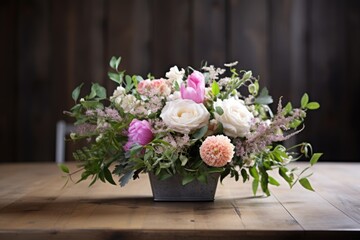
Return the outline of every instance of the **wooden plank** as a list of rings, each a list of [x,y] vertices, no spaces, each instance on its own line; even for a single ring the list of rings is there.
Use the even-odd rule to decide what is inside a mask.
[[[239,68],[247,70],[252,70],[254,75],[261,77],[260,83],[260,87],[269,86],[269,72],[269,56],[268,49],[270,40],[268,35],[269,29],[268,1],[260,0],[229,0],[228,12],[229,16],[228,23],[229,30],[228,31],[229,36],[228,43],[228,61],[239,61]]]
[[[0,179],[0,196],[2,196],[0,199],[0,209],[14,201],[19,199],[31,191],[42,186],[47,183],[48,177],[55,173],[52,171],[48,171],[44,172],[40,166],[36,168],[36,166],[29,168],[29,164],[15,164],[17,165],[6,166],[6,168],[0,165],[0,170],[2,173]],[[31,171],[33,175],[37,175],[39,178],[29,181],[29,176],[23,173],[28,171]],[[3,171],[4,168],[7,171]]]
[[[75,79],[74,71],[76,71],[75,64],[75,36],[76,32],[75,25],[76,14],[74,5],[74,1],[64,0],[65,1],[54,0],[50,6],[51,12],[51,26],[50,30],[52,51],[52,55],[57,57],[52,58],[51,70],[52,90],[53,94],[51,99],[54,104],[52,113],[54,117],[53,124],[55,132],[56,121],[63,120],[69,122],[74,121],[62,113],[64,111],[69,110],[74,103],[71,97],[71,93],[76,86],[85,79]],[[73,159],[71,153],[74,148],[73,145],[65,144],[66,148],[65,159],[67,161]],[[47,160],[52,160],[55,158],[53,157]]]
[[[291,67],[290,42],[291,44],[290,36],[290,22],[289,20],[292,13],[291,1],[287,0],[281,0],[279,1],[270,1],[269,8],[269,19],[270,23],[269,32],[269,62],[270,66],[269,77],[270,78],[269,91],[274,98],[274,102],[277,103],[279,97],[283,96],[283,101],[287,102],[291,97],[290,79],[291,73],[290,65]]]
[[[344,196],[346,196],[346,190],[344,191],[343,187],[327,183],[326,178],[316,181],[312,184],[315,189],[322,189],[319,193],[306,190],[298,184],[293,187],[292,191],[289,191],[283,188],[273,188],[272,193],[294,218],[301,226],[305,230],[326,230],[330,229],[343,230],[360,229],[360,224],[354,219],[357,214],[355,212],[353,217],[350,217],[342,211],[335,207],[331,203],[336,194],[340,194],[344,192]],[[338,169],[329,177],[332,178],[341,179],[346,178],[347,172],[342,169]],[[321,169],[322,165],[319,164],[313,171],[319,176],[329,176],[325,168]],[[331,192],[332,197],[328,199],[320,193],[325,191]],[[352,203],[356,205],[356,201],[351,201],[343,204],[349,204],[350,209]],[[358,177],[352,176],[350,178],[356,181]]]
[[[16,83],[17,75],[16,66],[17,60],[16,51],[17,29],[16,30],[17,16],[17,2],[9,0],[7,1],[2,1],[0,4],[0,47],[1,51],[0,58],[0,64],[1,68],[0,75],[0,80],[4,90],[2,94],[7,103],[2,106],[2,113],[0,117],[0,149],[3,157],[0,162],[4,162],[6,158],[11,161],[16,161],[16,135],[13,130],[17,128],[15,123],[17,102],[16,95],[17,88]]]
[[[307,90],[311,98],[321,103],[321,107],[314,117],[310,117],[311,124],[308,124],[304,132],[304,138],[313,143],[315,149],[321,149],[324,153],[324,159],[329,160],[340,160],[342,161],[351,160],[352,156],[356,156],[356,150],[348,144],[354,138],[349,138],[353,130],[352,125],[348,123],[353,117],[351,113],[349,102],[344,99],[348,94],[348,86],[351,86],[352,80],[346,76],[346,67],[345,50],[346,44],[344,36],[346,34],[345,29],[345,2],[336,0],[328,1],[320,0],[322,1],[309,1],[309,34],[310,38],[308,67]],[[342,125],[341,131],[329,131],[329,129],[335,129]],[[340,139],[347,139],[346,141]]]
[[[192,8],[192,27],[193,25],[192,34],[192,51],[194,67],[199,68],[202,61],[205,61],[218,67],[223,67],[223,65],[226,61],[226,40],[227,35],[226,18],[226,1],[214,0],[211,1],[205,0],[194,1]]]
[[[308,33],[307,35],[308,27],[308,12],[307,10],[308,6],[307,1],[297,0],[293,0],[291,3],[290,16],[288,16],[290,20],[289,26],[290,36],[290,79],[289,77],[291,93],[289,97],[291,101],[295,103],[299,102],[301,98],[303,93],[306,92],[306,82],[308,82],[303,79],[307,79],[308,66],[307,62],[308,58]]]
[[[193,65],[191,57],[191,32],[192,26],[190,10],[191,5],[189,0],[178,1],[174,0],[162,1],[158,0],[154,0],[151,7],[152,15],[152,27],[151,37],[152,35],[151,49],[152,61],[150,66],[153,74],[158,77],[164,77],[166,72],[173,66],[176,65],[180,67],[185,67],[189,65]]]
[[[360,216],[359,211],[354,211],[353,218],[333,202],[339,200],[336,195],[346,196],[359,192],[359,186],[353,187],[345,185],[351,181],[358,181],[359,176],[355,175],[360,165],[348,164],[329,164],[319,163],[315,168],[313,186],[320,191],[315,193],[304,190],[298,185],[291,192],[285,184],[277,188],[272,188],[273,198],[251,197],[251,183],[242,183],[227,179],[218,188],[215,201],[206,203],[179,203],[153,202],[149,182],[147,175],[141,175],[140,180],[130,182],[125,188],[99,183],[90,188],[87,187],[88,181],[61,189],[63,183],[60,179],[61,174],[55,164],[21,165],[1,165],[3,171],[22,171],[28,180],[34,179],[35,185],[28,188],[20,188],[23,194],[0,210],[0,237],[17,239],[26,234],[28,239],[46,237],[61,239],[68,237],[87,236],[91,239],[100,239],[105,236],[127,238],[136,237],[140,239],[167,239],[165,233],[172,239],[189,236],[196,236],[200,239],[214,239],[224,233],[224,238],[239,237],[243,239],[261,239],[265,236],[270,239],[288,238],[307,239],[326,237],[330,239],[342,238],[353,239],[360,234],[360,225],[354,218]],[[2,178],[0,184],[18,186],[12,178]],[[0,202],[8,201],[6,196],[12,192],[0,195]],[[328,179],[330,177],[343,180],[344,185]],[[356,208],[357,201],[348,201]],[[299,167],[305,167],[304,163],[299,163]],[[333,187],[337,192],[330,194]]]
[[[54,130],[51,124],[52,115],[51,114],[51,104],[45,104],[51,97],[50,85],[48,80],[49,74],[48,56],[49,52],[48,21],[49,17],[48,6],[48,1],[39,0],[33,1],[19,1],[19,13],[18,20],[19,22],[17,47],[18,71],[19,72],[17,84],[19,86],[17,94],[18,98],[17,116],[16,123],[18,127],[16,128],[17,140],[17,159],[21,161],[46,161],[53,156],[53,146],[51,141],[44,141],[41,139],[54,139]]]
[[[324,199],[332,205],[344,213],[349,217],[358,223],[360,223],[360,209],[356,205],[358,204],[360,197],[360,185],[355,183],[360,182],[360,177],[357,171],[350,167],[349,163],[344,163],[340,165],[328,163],[323,165],[314,167],[314,172],[317,173],[320,167],[322,168],[320,174],[315,174],[311,177],[311,181],[316,187],[316,192]],[[338,171],[342,171],[344,174],[341,179],[342,180],[332,177],[335,175],[336,177]],[[342,194],[337,194],[340,190]]]
[[[145,79],[150,70],[150,48],[151,14],[150,2],[145,0],[123,1],[110,0],[107,5],[108,23],[107,40],[106,59],[109,60],[113,56],[121,56],[123,60],[120,65],[120,69],[127,71],[127,74],[137,74],[143,76]],[[108,83],[107,85],[112,88],[116,85],[112,83]]]
[[[344,47],[346,52],[346,69],[341,84],[345,85],[346,87],[345,93],[340,95],[342,96],[345,109],[343,110],[345,114],[349,114],[348,119],[344,121],[351,129],[346,134],[345,138],[348,143],[346,150],[349,160],[354,161],[359,161],[357,150],[356,146],[360,146],[360,141],[357,134],[360,130],[360,127],[352,116],[353,109],[356,109],[358,101],[358,89],[360,89],[360,74],[359,67],[360,45],[359,46],[360,38],[360,2],[355,0],[351,0],[346,2],[346,8],[344,16],[345,18],[345,22],[346,36],[344,36],[346,42]],[[343,154],[341,150],[339,154]]]
[[[241,181],[236,183],[234,179],[225,179],[222,188],[219,188],[220,192],[217,196],[222,200],[223,195],[227,201],[231,199],[231,204],[242,222],[243,227],[248,230],[256,229],[269,230],[273,229],[282,230],[303,230],[299,225],[284,207],[280,204],[278,200],[272,196],[268,197],[264,197],[260,192],[257,196],[253,196],[251,182],[242,183]],[[269,221],[264,221],[264,219],[269,219]],[[224,193],[221,191],[227,191]]]

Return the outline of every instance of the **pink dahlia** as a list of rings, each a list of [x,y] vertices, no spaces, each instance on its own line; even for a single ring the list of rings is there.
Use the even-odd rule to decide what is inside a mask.
[[[234,146],[231,142],[229,138],[223,135],[219,135],[215,136],[210,136],[205,139],[200,148],[200,155],[202,159],[207,165],[216,167],[220,167],[224,166],[229,162],[230,162],[233,157],[234,153]]]

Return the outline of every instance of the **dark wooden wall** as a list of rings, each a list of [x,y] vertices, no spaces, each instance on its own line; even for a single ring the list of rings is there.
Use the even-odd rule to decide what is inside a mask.
[[[359,137],[356,133],[360,130],[358,120],[354,115],[359,108],[360,70],[360,1],[332,0],[121,0],[1,0],[0,5],[0,51],[1,107],[0,121],[1,141],[1,161],[53,161],[55,152],[55,122],[65,118],[61,111],[72,107],[71,90],[80,83],[99,82],[110,89],[115,86],[106,78],[109,58],[114,55],[123,57],[122,67],[130,73],[145,75],[150,72],[157,76],[163,76],[171,65],[199,67],[201,60],[218,65],[238,59],[242,68],[253,70],[254,74],[261,76],[261,84],[268,87],[274,99],[284,95],[284,100],[298,102],[303,92],[309,92],[311,99],[321,102],[321,110],[308,114],[306,130],[298,136],[298,141],[311,140],[315,149],[325,153],[324,160],[349,161],[358,161]]]

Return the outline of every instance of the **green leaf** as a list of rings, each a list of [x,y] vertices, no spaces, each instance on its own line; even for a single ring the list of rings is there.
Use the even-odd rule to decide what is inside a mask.
[[[174,87],[176,91],[180,91],[180,87],[178,82],[176,81],[175,80]]]
[[[288,102],[284,108],[283,111],[284,115],[285,115],[289,114],[292,110],[292,106],[291,102]]]
[[[293,180],[293,179],[292,175],[288,175],[287,173],[288,169],[284,167],[280,167],[279,169],[279,173],[282,178],[291,186],[291,184]]]
[[[242,168],[241,173],[243,179],[243,183],[245,183],[249,178],[247,171],[244,169],[243,170]]]
[[[134,171],[132,171],[125,173],[119,180],[121,188],[122,187],[124,187],[129,181],[132,178]]]
[[[199,139],[203,137],[206,133],[208,129],[208,127],[206,124],[205,126],[196,131],[192,136],[194,139]]]
[[[153,151],[149,150],[148,149],[144,155],[144,161],[148,161],[148,160],[153,158]]]
[[[198,176],[197,179],[199,181],[203,183],[207,183],[207,177],[203,174],[202,174]]]
[[[84,101],[80,103],[82,104],[81,105],[86,108],[88,109],[101,108],[104,106],[99,102],[97,101]]]
[[[117,58],[116,58],[114,55],[111,59],[109,64],[111,68],[115,69],[113,70],[118,70],[118,67],[120,63],[121,59],[121,57]]]
[[[246,80],[250,78],[252,75],[252,71],[249,71],[245,72],[245,74],[243,76],[242,80]]]
[[[213,81],[212,86],[212,91],[214,95],[215,96],[216,96],[220,93],[220,89],[218,83],[215,81]]]
[[[223,133],[223,127],[222,123],[218,122],[218,124],[215,132],[218,133]]]
[[[258,90],[257,86],[255,84],[251,84],[248,86],[248,90],[250,94],[255,95],[257,94]]]
[[[253,178],[258,180],[259,178],[259,174],[257,168],[254,166],[250,168],[249,169],[250,174]]]
[[[306,106],[306,108],[311,110],[315,110],[319,108],[320,108],[320,104],[317,102],[309,102]]]
[[[135,144],[131,147],[130,152],[130,156],[134,156],[140,152],[143,148],[143,146],[139,144]]]
[[[230,168],[226,168],[225,171],[222,172],[220,177],[220,181],[222,184],[223,179],[227,176],[228,176],[230,172]]]
[[[208,171],[209,175],[211,173],[222,173],[224,170],[224,168],[220,167],[211,167]]]
[[[112,175],[109,169],[108,168],[104,168],[103,170],[105,179],[110,183],[114,185],[116,185],[116,184],[113,179]]]
[[[123,73],[118,73],[108,72],[108,77],[113,81],[119,84],[121,84],[123,76]]]
[[[98,174],[99,179],[103,182],[105,183],[105,180],[104,171],[100,171]]]
[[[95,176],[89,185],[89,187],[95,184],[95,182],[99,179]]]
[[[220,115],[220,116],[224,113],[223,109],[219,106],[216,106],[215,109],[216,113]]]
[[[272,103],[273,101],[272,97],[270,96],[268,91],[267,88],[263,88],[260,93],[259,96],[255,99],[255,103],[260,104],[267,105]]]
[[[131,85],[132,84],[132,80],[131,76],[127,75],[126,74],[125,79],[127,85]]]
[[[318,159],[324,154],[322,153],[314,153],[311,158],[310,161],[311,166],[312,166],[317,163]]]
[[[109,63],[110,67],[116,70],[116,64],[117,58],[114,56],[113,56],[110,61]]]
[[[139,82],[143,80],[141,76],[135,75],[132,77],[133,85],[134,83],[135,87],[137,87]]]
[[[188,158],[186,156],[182,155],[181,154],[179,158],[181,162],[181,166],[185,166],[188,161]]]
[[[70,172],[68,167],[64,164],[60,164],[58,165],[62,172],[67,173],[69,173]]]
[[[259,180],[258,179],[254,179],[252,183],[252,187],[253,195],[257,195],[256,194],[259,184]]]
[[[280,186],[280,184],[277,180],[270,176],[268,176],[268,178],[269,184],[277,186]]]
[[[192,175],[187,175],[183,177],[182,181],[182,185],[185,185],[193,181],[194,179],[195,181],[195,177]]]
[[[106,89],[97,83],[93,83],[91,89],[91,93],[89,97],[92,98],[96,96],[98,96],[100,100],[101,99],[105,99],[106,97]]]
[[[302,121],[298,119],[295,119],[289,124],[290,128],[296,129],[294,128],[297,128],[302,122]]]
[[[304,93],[304,94],[301,99],[301,108],[304,108],[302,109],[306,108],[307,103],[308,105],[309,97],[307,93]]]
[[[80,85],[73,90],[72,95],[72,99],[76,102],[79,97],[80,93],[80,91],[84,83],[81,83]]]
[[[315,191],[312,187],[308,179],[307,178],[303,178],[299,180],[299,182],[304,188],[309,190],[311,191]]]
[[[270,196],[270,193],[268,189],[268,184],[269,182],[268,177],[269,177],[266,171],[263,167],[260,168],[261,178],[260,182],[261,184],[261,188],[264,193],[268,196]]]

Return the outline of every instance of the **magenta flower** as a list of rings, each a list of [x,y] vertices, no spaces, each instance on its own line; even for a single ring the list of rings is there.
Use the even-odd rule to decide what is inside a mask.
[[[205,96],[205,79],[203,74],[197,71],[195,71],[188,77],[187,82],[187,86],[186,88],[184,84],[181,85],[181,89],[180,90],[182,99],[188,99],[192,100],[197,103],[203,103]]]
[[[131,123],[130,124],[128,131],[128,141],[124,147],[124,148],[127,152],[134,144],[139,144],[143,146],[147,144],[152,141],[154,137],[152,132],[150,123],[148,121],[144,120],[141,121],[137,119],[133,119]]]

